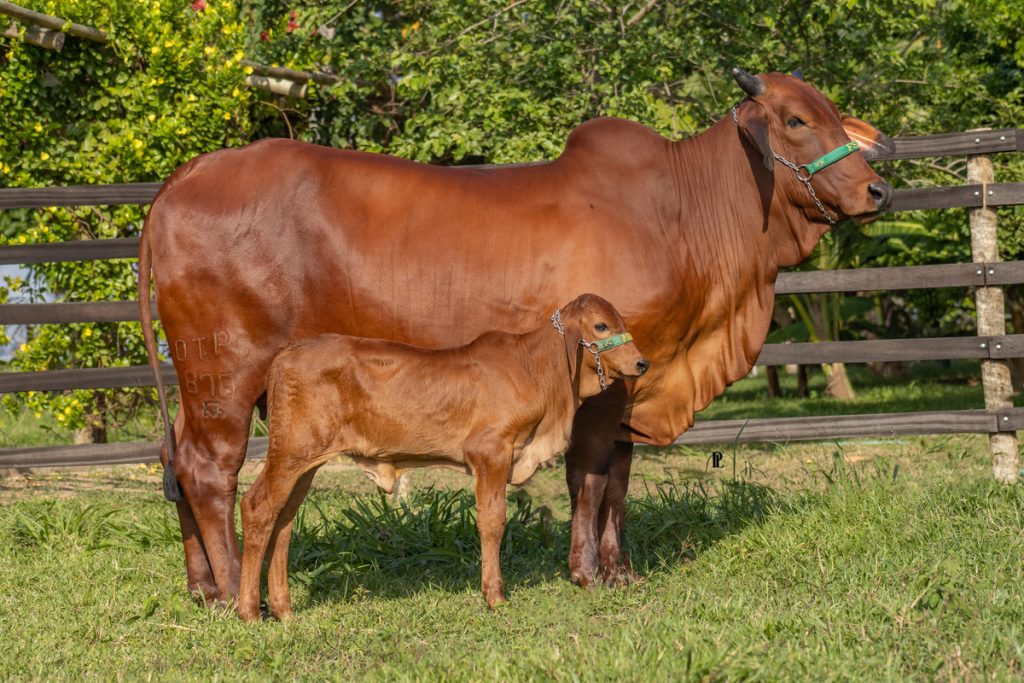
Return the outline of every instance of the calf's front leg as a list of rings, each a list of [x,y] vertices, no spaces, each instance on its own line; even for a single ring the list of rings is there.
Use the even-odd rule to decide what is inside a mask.
[[[471,449],[467,448],[465,456],[473,471],[475,479],[478,531],[480,535],[482,558],[482,591],[489,607],[493,609],[505,600],[503,581],[500,566],[500,547],[506,523],[506,500],[505,491],[511,465],[511,447],[504,444],[500,447],[486,448],[479,444]]]

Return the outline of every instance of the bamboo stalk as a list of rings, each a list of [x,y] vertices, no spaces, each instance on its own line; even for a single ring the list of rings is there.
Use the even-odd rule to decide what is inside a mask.
[[[19,39],[26,43],[59,52],[62,50],[66,36],[63,32],[34,26],[27,26],[22,34],[19,30],[19,26],[15,23],[11,23],[9,27],[1,34],[4,37]]]
[[[0,0],[0,14],[7,15],[20,21],[40,27],[57,31],[61,31],[67,34],[105,44],[109,41],[107,34],[101,30],[75,23],[63,18],[51,16],[21,7],[5,0]]]

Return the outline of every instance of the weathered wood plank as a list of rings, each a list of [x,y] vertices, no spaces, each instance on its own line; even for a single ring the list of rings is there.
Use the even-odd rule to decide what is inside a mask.
[[[1024,419],[1024,409],[1018,409],[999,414],[981,410],[826,416],[697,422],[695,426],[678,438],[675,443],[689,445],[795,441],[871,437],[889,437],[902,435],[965,433],[991,433],[997,430],[998,417],[1004,415],[1008,418],[1007,422]]]
[[[675,442],[686,445],[778,442],[909,435],[962,433],[989,433],[1000,428],[1005,430],[1018,429],[1024,426],[1024,408],[1013,408],[994,413],[983,410],[945,411],[909,413],[826,416],[748,420],[700,421]],[[0,449],[0,468],[90,466],[154,462],[158,461],[159,443],[133,442],[125,443]],[[266,437],[249,439],[247,458],[265,457],[267,442]]]
[[[966,286],[979,286],[985,284],[985,271],[977,264],[940,264],[921,266],[851,269],[843,270],[786,272],[779,274],[776,286],[776,294],[791,294],[825,292],[853,292]],[[1024,282],[1024,261],[1019,272],[1006,273],[1007,278],[1020,278],[1012,282]]]
[[[155,386],[155,380],[151,368],[147,365],[109,368],[87,368],[55,370],[34,372],[0,373],[0,393],[9,393],[25,391],[57,391],[73,389],[88,389]],[[177,385],[177,378],[172,365],[164,364],[161,368],[165,383],[169,385]]]
[[[53,446],[0,449],[0,468],[94,466],[159,462],[160,442],[124,442],[126,443],[91,444],[72,446]],[[268,438],[262,437],[248,440],[246,458],[263,458],[266,454]]]
[[[985,206],[1004,206],[1024,204],[1024,183],[992,183],[987,185],[987,198],[982,196],[984,186],[977,184],[960,186],[911,189],[902,189],[895,192],[891,210],[895,212],[913,210],[954,208],[958,207],[975,208]]]
[[[162,182],[139,183],[96,185],[62,186],[39,188],[0,188],[0,209],[35,208],[54,206],[119,205],[128,204],[150,204],[162,186]]]
[[[0,246],[0,265],[19,264],[23,265],[36,263],[128,258],[138,258],[139,238],[116,238],[99,240],[85,240],[27,245],[10,245]]]
[[[23,34],[17,23],[12,23],[1,35],[8,38],[19,39],[26,43],[58,52],[62,51],[66,36],[63,32],[34,26],[25,26]]]
[[[980,337],[951,337],[947,338],[932,338],[770,344],[764,346],[755,364],[762,365],[809,364],[844,362],[849,363],[860,363],[880,361],[915,361],[972,358],[990,358],[991,339]],[[1024,345],[1024,335],[1012,335],[1013,341],[1008,337],[1002,337],[1007,353]]]
[[[243,67],[247,66],[253,69],[254,73],[264,76],[291,81],[298,83],[305,83],[311,80],[324,85],[329,85],[341,82],[342,79],[338,76],[321,72],[313,72],[297,70],[283,67],[266,65],[244,59],[239,62]]]
[[[907,136],[895,138],[895,150],[892,154],[880,156],[879,160],[911,159],[947,156],[958,156],[999,152],[1021,151],[1024,147],[1024,129],[1000,129],[975,132],[965,132],[920,136]]]
[[[0,325],[41,324],[57,324],[91,322],[139,321],[139,309],[136,301],[118,301],[116,302],[48,303],[34,304],[8,304],[0,305]],[[155,301],[152,310],[154,319],[158,319]]]

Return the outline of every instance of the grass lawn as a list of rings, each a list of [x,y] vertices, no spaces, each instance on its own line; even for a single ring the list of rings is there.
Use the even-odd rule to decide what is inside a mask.
[[[736,468],[706,471],[706,452],[690,449],[644,450],[637,457],[631,486],[629,547],[646,580],[628,588],[581,591],[566,581],[567,504],[561,467],[543,470],[522,489],[510,490],[509,525],[502,556],[510,603],[490,613],[479,593],[478,547],[466,477],[438,470],[414,473],[415,492],[406,510],[380,497],[358,471],[339,463],[320,474],[302,514],[291,558],[295,623],[242,624],[229,612],[198,607],[185,594],[180,544],[171,506],[160,499],[158,474],[147,466],[6,476],[0,487],[0,679],[98,679],[523,680],[1019,680],[1024,674],[1024,546],[1022,489],[992,483],[984,436],[732,448]],[[255,466],[246,465],[242,479],[252,481]]]

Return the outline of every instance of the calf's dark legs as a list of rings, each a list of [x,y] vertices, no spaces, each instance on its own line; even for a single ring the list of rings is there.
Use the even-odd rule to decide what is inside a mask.
[[[627,555],[623,550],[625,523],[625,500],[627,493],[633,450],[633,443],[615,442],[609,462],[608,479],[598,517],[598,534],[600,541],[600,576],[602,581],[611,586],[634,582],[639,578],[633,571]]]

